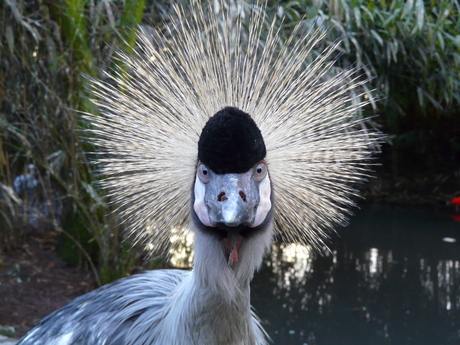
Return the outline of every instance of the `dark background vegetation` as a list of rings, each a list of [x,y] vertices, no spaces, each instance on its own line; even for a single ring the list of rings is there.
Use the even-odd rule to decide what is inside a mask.
[[[114,60],[117,49],[132,50],[135,43],[133,28],[140,24],[161,28],[172,12],[172,2],[161,1],[5,0],[0,3],[0,263],[2,254],[15,249],[23,243],[29,234],[49,231],[60,234],[56,249],[68,264],[88,267],[99,285],[126,275],[141,253],[122,240],[122,227],[111,214],[112,210],[98,184],[87,154],[93,149],[83,140],[81,130],[88,126],[76,115],[76,111],[94,111],[87,100],[85,75],[98,77],[121,62]],[[364,75],[370,79],[365,94],[373,101],[361,116],[379,115],[370,123],[388,135],[379,159],[382,166],[377,168],[378,179],[364,193],[370,198],[397,199],[414,201],[405,191],[418,181],[417,188],[426,189],[428,195],[444,186],[446,181],[460,180],[460,87],[460,6],[456,0],[425,1],[421,0],[365,1],[361,0],[317,1],[269,1],[266,10],[270,16],[276,16],[288,34],[290,28],[299,23],[305,27],[325,25],[331,27],[324,45],[342,38],[341,53],[337,61],[336,71],[353,65],[362,68]],[[230,1],[233,11],[248,14],[251,10],[250,2]],[[460,192],[453,181],[443,195],[448,198]],[[420,199],[428,196],[419,193]]]

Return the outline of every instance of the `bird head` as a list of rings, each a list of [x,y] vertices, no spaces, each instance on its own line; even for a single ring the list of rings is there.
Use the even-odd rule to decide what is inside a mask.
[[[94,79],[92,102],[101,113],[84,115],[92,124],[92,143],[99,148],[98,160],[109,196],[134,241],[145,244],[147,251],[153,255],[168,255],[175,250],[190,229],[195,232],[195,253],[205,254],[216,241],[207,234],[215,234],[230,257],[235,248],[240,256],[239,264],[254,260],[268,247],[273,233],[281,240],[310,246],[321,251],[326,248],[329,233],[339,225],[345,225],[358,193],[354,186],[368,177],[373,153],[383,137],[367,125],[369,120],[360,116],[362,108],[372,102],[361,90],[368,78],[363,78],[359,68],[344,69],[339,75],[333,68],[340,41],[321,49],[321,43],[326,39],[326,31],[321,28],[302,33],[304,26],[298,25],[288,40],[283,38],[274,19],[267,32],[265,11],[254,11],[247,25],[243,16],[231,20],[220,20],[215,13],[192,12],[176,6],[178,22],[166,30],[140,29],[135,54],[121,52],[120,57],[126,66],[126,73],[107,73],[107,81]]]
[[[198,161],[194,185],[194,191],[193,210],[196,216],[193,220],[200,223],[198,229],[219,237],[223,240],[229,264],[233,264],[238,261],[238,249],[244,239],[266,229],[266,225],[271,222],[272,214],[273,195],[267,163],[264,159],[266,155],[265,145],[261,132],[250,115],[236,108],[226,107],[218,112],[208,120],[201,133],[198,145]]]

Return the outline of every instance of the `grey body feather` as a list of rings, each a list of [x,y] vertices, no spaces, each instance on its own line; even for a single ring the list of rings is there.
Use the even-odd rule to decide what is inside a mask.
[[[162,318],[158,317],[164,309],[168,298],[177,286],[191,272],[176,270],[158,270],[147,272],[119,280],[98,289],[76,299],[67,305],[53,313],[44,319],[23,338],[20,344],[73,344],[77,345],[90,344],[111,344],[116,345],[127,344],[126,337],[129,333],[129,329],[141,319],[148,317],[153,321],[145,331],[151,331]]]

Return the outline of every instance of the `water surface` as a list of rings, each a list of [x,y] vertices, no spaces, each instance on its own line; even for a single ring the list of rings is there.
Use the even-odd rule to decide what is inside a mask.
[[[275,344],[291,345],[378,345],[382,344],[421,345],[460,345],[460,223],[451,220],[448,213],[454,210],[374,205],[368,205],[357,211],[349,226],[338,230],[338,236],[333,236],[330,254],[321,256],[307,248],[289,244],[276,244],[252,283],[252,303]]]

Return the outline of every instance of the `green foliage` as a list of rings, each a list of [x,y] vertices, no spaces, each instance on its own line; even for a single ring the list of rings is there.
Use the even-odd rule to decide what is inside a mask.
[[[375,84],[381,87],[386,98],[390,97],[395,84],[411,84],[420,107],[424,107],[428,103],[438,109],[446,109],[453,104],[460,101],[460,92],[458,87],[460,62],[460,4],[453,0],[429,1],[418,0],[368,1],[357,0],[347,1],[333,1],[310,1],[282,2],[277,12],[291,22],[307,21],[318,26],[330,26],[329,36],[332,41],[339,37],[343,40],[343,48],[344,55],[340,60],[344,66],[356,63],[357,67],[362,68],[370,78],[377,78]]]
[[[126,275],[127,271],[139,254],[137,250],[127,251],[128,244],[122,242],[122,230],[105,199],[97,188],[84,152],[93,150],[81,141],[79,129],[88,125],[81,121],[74,111],[94,111],[87,100],[84,74],[96,76],[99,70],[105,70],[112,64],[114,51],[120,48],[126,49],[135,42],[133,27],[140,22],[146,1],[124,1],[124,8],[113,2],[91,2],[83,0],[64,0],[49,2],[18,0],[8,0],[1,5],[3,18],[1,41],[0,93],[2,101],[0,109],[0,228],[0,244],[5,249],[11,248],[26,232],[54,230],[62,232],[64,236],[61,241],[60,250],[70,261],[85,262],[92,267],[99,282],[104,283]],[[14,183],[19,177],[34,182],[30,185],[15,189]]]
[[[436,160],[449,160],[442,152],[449,152],[452,165],[459,153],[453,137],[458,137],[459,133],[452,130],[459,122],[458,116],[460,100],[460,3],[455,0],[440,0],[434,1],[412,0],[373,1],[353,0],[324,0],[308,1],[273,2],[273,11],[286,18],[289,23],[303,23],[320,27],[330,27],[328,36],[332,42],[339,37],[343,40],[342,49],[343,55],[339,57],[338,64],[343,67],[353,64],[364,71],[381,100],[378,104],[378,109],[381,116],[378,121],[384,124],[384,129],[389,135],[389,141],[393,146],[394,169],[403,164],[404,158],[401,153],[405,151],[418,155],[419,163],[427,169],[436,165]]]

